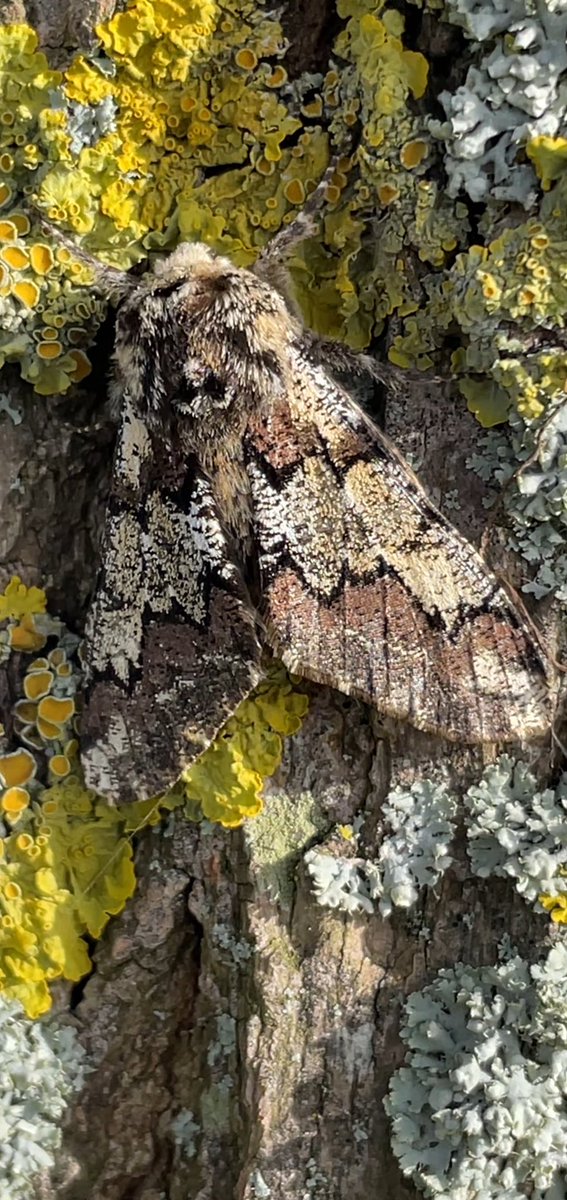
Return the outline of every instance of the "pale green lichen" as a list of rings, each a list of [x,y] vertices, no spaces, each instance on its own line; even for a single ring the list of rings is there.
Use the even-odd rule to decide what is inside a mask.
[[[304,857],[318,903],[325,907],[339,908],[347,912],[365,911],[371,914],[377,902],[382,915],[389,916],[394,907],[409,908],[416,902],[421,888],[435,886],[452,861],[450,845],[455,835],[458,803],[443,785],[429,780],[416,781],[409,789],[396,788],[389,794],[382,811],[387,831],[381,843],[375,860],[353,856],[357,839],[350,836],[337,841],[335,855],[312,847]]]
[[[317,902],[320,906],[352,913],[360,911],[372,913],[375,907],[374,900],[377,894],[378,874],[375,864],[362,858],[347,858],[332,854],[327,850],[312,848],[305,853],[304,860]]]
[[[0,1194],[3,1200],[28,1200],[35,1192],[38,1176],[53,1166],[55,1153],[61,1142],[61,1119],[74,1093],[82,1088],[88,1068],[85,1051],[79,1043],[73,1027],[54,1020],[33,1022],[28,1019],[17,1002],[0,996],[0,1125],[2,1132],[0,1143]]]
[[[464,82],[452,92],[442,91],[439,98],[447,117],[446,122],[430,121],[429,128],[444,141],[449,193],[454,196],[464,189],[475,202],[486,200],[516,201],[530,208],[537,198],[537,181],[533,170],[521,154],[531,139],[554,136],[564,128],[567,116],[567,56],[564,49],[567,26],[567,7],[562,0],[547,0],[540,4],[527,0],[446,0],[445,13],[448,19],[461,27],[469,38],[481,46],[483,51],[475,64],[469,66]]]
[[[452,1200],[521,1200],[528,1195],[547,1200],[564,1198],[567,1163],[567,1031],[564,981],[567,970],[567,948],[561,940],[540,966],[531,968],[516,955],[497,966],[474,968],[461,965],[440,971],[432,983],[406,1000],[401,1035],[408,1047],[405,1065],[393,1075],[385,1107],[392,1121],[392,1146],[404,1174],[427,1196],[450,1196]]]
[[[276,793],[271,796],[264,810],[256,820],[245,827],[245,838],[251,849],[253,868],[259,886],[267,891],[282,904],[288,904],[293,894],[295,871],[304,849],[329,826],[320,805],[310,793],[294,794]]]
[[[553,332],[541,339],[541,330],[563,325],[567,294],[563,265],[563,231],[567,198],[566,183],[562,182],[542,202],[539,213],[524,223],[507,229],[483,246],[477,245],[457,256],[451,269],[427,280],[429,299],[417,316],[407,319],[404,334],[395,339],[390,357],[398,366],[421,365],[438,357],[458,330],[461,344],[451,355],[451,366],[458,379],[462,379],[470,408],[485,427],[500,423],[515,409],[528,420],[537,417],[563,397],[567,365],[567,354],[559,347],[553,348]],[[525,356],[532,337],[537,341],[532,354]],[[544,343],[537,348],[538,336]]]
[[[423,368],[435,363],[456,376],[470,409],[487,428],[505,421],[516,410],[530,421],[564,398],[567,361],[560,336],[554,340],[553,329],[563,329],[566,304],[564,227],[567,208],[567,144],[561,134],[567,118],[567,57],[564,46],[567,10],[562,0],[536,5],[530,0],[446,0],[445,12],[482,50],[461,84],[439,96],[449,119],[444,122],[429,119],[426,124],[444,150],[449,196],[457,197],[462,190],[485,205],[477,225],[479,243],[458,254],[447,269],[438,270],[423,281],[426,294],[415,313],[407,316],[391,347],[390,357],[397,365]],[[522,220],[507,211],[505,204],[519,199],[531,212]]]
[[[171,1121],[170,1130],[173,1140],[181,1155],[189,1160],[197,1154],[197,1138],[200,1132],[200,1126],[194,1119],[193,1111],[183,1107]]]
[[[466,208],[447,201],[434,179],[426,177],[435,158],[425,123],[412,101],[421,97],[427,85],[428,65],[424,56],[404,48],[404,19],[399,12],[369,1],[339,0],[338,13],[347,23],[334,46],[334,58],[324,79],[322,93],[333,139],[341,146],[345,141],[345,127],[359,126],[356,174],[347,201],[339,203],[341,189],[347,182],[347,164],[337,172],[336,209],[325,218],[323,238],[304,245],[293,263],[300,301],[309,326],[343,339],[358,348],[366,346],[392,313],[406,314],[416,309],[422,296],[418,275],[409,267],[414,256],[439,268],[464,237],[468,228]],[[379,237],[375,232],[372,217],[379,222]]]
[[[527,562],[530,576],[521,588],[539,599],[552,593],[564,604],[567,600],[567,551],[566,546],[567,516],[567,406],[559,401],[542,419],[525,420],[518,414],[511,414],[508,429],[487,433],[479,447],[479,453],[470,457],[469,464],[484,480],[496,482],[503,491],[503,508],[508,528],[508,545]]]
[[[486,769],[480,782],[468,789],[465,799],[468,814],[466,826],[469,855],[474,872],[481,877],[499,876],[512,878],[519,894],[527,901],[536,902],[541,894],[556,896],[567,893],[567,776],[563,776],[556,787],[540,791],[527,765],[503,754],[497,762]]]

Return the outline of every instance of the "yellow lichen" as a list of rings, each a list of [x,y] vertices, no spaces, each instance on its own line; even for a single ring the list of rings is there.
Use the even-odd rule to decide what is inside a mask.
[[[237,827],[248,817],[256,816],[262,809],[262,789],[265,778],[275,771],[281,759],[282,735],[291,735],[298,730],[308,706],[307,696],[295,690],[284,668],[272,668],[266,682],[261,684],[250,699],[244,701],[226,725],[214,744],[182,777],[187,801],[198,804],[207,818],[229,827]]]
[[[560,137],[555,138],[544,135],[533,137],[526,145],[527,156],[531,159],[542,184],[544,191],[548,191],[553,183],[563,175],[567,169],[567,139]]]
[[[567,893],[562,893],[556,896],[542,895],[538,897],[539,902],[544,909],[549,912],[552,921],[557,924],[567,924]]]
[[[28,700],[34,701],[48,694],[51,688],[54,678],[53,672],[47,669],[35,669],[27,672],[24,682],[24,691]],[[37,716],[37,707],[35,713]]]
[[[35,776],[37,767],[34,757],[27,749],[21,748],[4,754],[0,754],[0,783],[5,787],[9,788],[25,784]]]
[[[31,658],[23,682],[24,697],[14,703],[15,736],[24,744],[0,753],[0,807],[8,834],[0,843],[0,991],[19,1000],[30,1016],[39,1016],[50,1007],[49,983],[60,976],[76,981],[91,968],[83,934],[99,937],[110,917],[121,910],[135,888],[131,835],[173,809],[233,826],[260,810],[262,781],[279,765],[283,736],[298,730],[308,699],[295,688],[283,668],[272,668],[255,695],[242,704],[217,740],[169,794],[117,810],[84,786],[73,729],[80,672],[77,657],[78,640],[59,622],[45,613],[45,593],[14,578],[1,597],[4,623],[34,619],[43,623],[49,641],[45,655]]]
[[[428,68],[424,56],[404,47],[404,20],[397,11],[376,3],[340,2],[337,11],[346,24],[334,47],[341,70],[329,69],[321,92],[315,92],[310,76],[297,84],[297,98],[287,85],[284,33],[276,16],[237,0],[220,7],[209,0],[196,7],[181,0],[136,0],[97,29],[105,56],[78,55],[63,73],[50,72],[32,31],[25,26],[0,28],[0,89],[9,118],[0,148],[0,166],[6,177],[0,203],[16,205],[35,188],[35,202],[54,223],[62,222],[96,252],[127,268],[150,248],[171,246],[178,237],[201,237],[245,267],[251,265],[264,245],[315,186],[329,160],[329,137],[346,145],[345,130],[361,125],[360,149],[329,185],[328,202],[338,214],[330,213],[318,247],[311,243],[295,264],[299,298],[312,325],[365,347],[388,313],[416,304],[416,285],[404,269],[403,240],[408,230],[422,260],[438,264],[457,243],[465,222],[441,199],[425,214],[416,188],[431,149],[424,122],[407,103],[424,95]],[[18,360],[25,378],[43,395],[63,391],[89,373],[86,348],[103,310],[102,302],[82,288],[89,274],[62,250],[50,253],[33,226],[24,232],[16,207],[5,216],[9,296],[14,300],[13,321],[26,337],[0,336],[0,357]],[[379,198],[388,211],[376,255],[363,246],[369,195]],[[41,310],[57,306],[59,337],[36,339]],[[77,104],[104,126],[90,135],[74,127]],[[30,116],[12,106],[13,75],[24,90]],[[347,200],[345,188],[353,164],[361,172]],[[50,103],[40,103],[44,87]]]
[[[26,809],[30,802],[30,794],[25,788],[17,786],[10,786],[2,794],[0,802],[4,813],[9,817],[17,817]]]
[[[44,613],[46,608],[46,595],[42,589],[35,587],[27,587],[22,582],[19,576],[14,576],[0,596],[0,621],[10,618],[18,619],[28,614],[37,614]]]

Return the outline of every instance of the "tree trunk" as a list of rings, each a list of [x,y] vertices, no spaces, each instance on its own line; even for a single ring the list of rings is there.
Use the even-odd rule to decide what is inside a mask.
[[[507,884],[484,883],[472,875],[462,846],[438,890],[425,892],[412,910],[388,918],[325,910],[316,903],[302,859],[305,849],[324,843],[336,826],[364,816],[363,853],[371,859],[380,839],[380,806],[391,788],[443,771],[453,790],[461,793],[482,770],[484,753],[417,733],[325,687],[309,686],[310,709],[301,731],[287,742],[282,767],[266,787],[264,814],[235,832],[173,819],[140,835],[135,855],[139,882],[135,896],[93,949],[94,973],[75,989],[56,988],[58,1008],[73,1011],[94,1069],[66,1119],[64,1144],[53,1179],[43,1184],[43,1200],[303,1200],[318,1197],[328,1200],[398,1200],[418,1194],[403,1180],[390,1150],[388,1124],[382,1104],[389,1077],[404,1053],[397,1031],[402,1001],[443,966],[492,963],[504,930],[527,956],[542,924]],[[80,628],[95,576],[98,544],[109,480],[111,427],[97,422],[101,396],[83,391],[47,404],[17,383],[22,422],[1,419],[8,473],[0,500],[5,571],[49,588],[50,609]],[[465,536],[478,540],[486,519],[483,486],[464,466],[477,441],[478,425],[462,404],[436,386],[411,383],[404,398],[388,397],[385,429],[412,461],[437,504],[456,490],[460,507],[449,514]],[[322,60],[334,33],[334,13],[295,4],[290,25],[306,25],[292,49],[304,69]],[[36,19],[51,46],[65,40],[47,12]],[[62,22],[78,40],[76,14]]]

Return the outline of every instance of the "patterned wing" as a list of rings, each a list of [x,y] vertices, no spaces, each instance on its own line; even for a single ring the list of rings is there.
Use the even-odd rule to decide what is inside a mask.
[[[292,351],[287,397],[249,424],[245,447],[253,494],[254,522],[264,603],[263,615],[269,643],[290,669],[370,702],[382,711],[446,738],[475,742],[506,740],[539,735],[550,725],[548,687],[542,658],[513,603],[478,554],[430,503],[414,475],[392,446],[324,370],[296,351]]]
[[[114,492],[108,510],[102,571],[87,631],[87,701],[82,734],[82,760],[88,785],[119,803],[160,794],[172,784],[186,766],[206,749],[224,722],[260,679],[260,650],[246,588],[215,506],[210,484],[191,454],[175,472],[170,461],[158,461],[147,426],[125,400],[114,474]]]

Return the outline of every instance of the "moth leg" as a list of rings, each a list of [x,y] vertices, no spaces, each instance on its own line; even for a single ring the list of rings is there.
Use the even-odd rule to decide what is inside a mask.
[[[313,361],[340,376],[368,377],[392,390],[402,389],[407,385],[408,373],[387,362],[382,362],[368,355],[354,350],[340,342],[323,337],[304,330],[302,340],[303,350]]]

